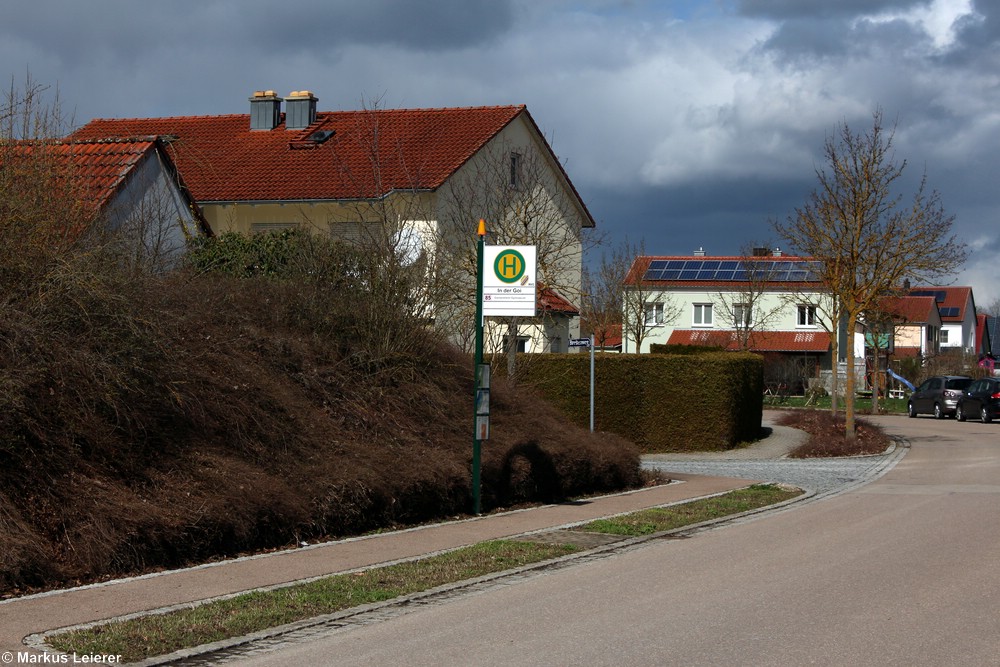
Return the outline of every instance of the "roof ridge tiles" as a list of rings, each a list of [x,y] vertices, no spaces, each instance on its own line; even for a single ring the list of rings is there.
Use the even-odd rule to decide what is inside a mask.
[[[317,117],[338,114],[392,113],[418,112],[422,113],[437,112],[476,111],[491,110],[495,111],[506,110],[526,110],[526,104],[511,104],[509,105],[450,106],[442,107],[414,107],[379,109],[362,109],[316,110]],[[156,121],[161,122],[182,120],[213,119],[219,120],[227,118],[238,119],[246,119],[250,117],[250,113],[239,113],[235,114],[210,114],[134,117],[99,117],[92,119],[90,123],[101,122],[112,122],[121,123],[131,121]]]
[[[249,118],[250,114],[247,113],[243,114],[201,114],[197,115],[165,116],[131,117],[116,117],[94,118],[85,125],[98,122],[112,122],[119,123],[131,121],[168,121],[179,120],[202,119],[244,118]]]

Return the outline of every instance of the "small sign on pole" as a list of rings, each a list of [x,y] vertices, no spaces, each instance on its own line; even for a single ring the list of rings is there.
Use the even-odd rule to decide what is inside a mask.
[[[477,371],[477,383],[475,407],[476,431],[477,439],[481,441],[489,439],[490,388],[490,365],[485,363],[479,365]]]
[[[591,343],[591,338],[570,338],[569,341],[569,347],[573,348],[576,347],[590,347]]]

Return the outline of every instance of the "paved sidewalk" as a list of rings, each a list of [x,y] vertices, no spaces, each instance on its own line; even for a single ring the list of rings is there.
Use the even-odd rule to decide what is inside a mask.
[[[250,590],[432,554],[484,541],[569,527],[598,518],[689,500],[741,488],[755,481],[698,475],[670,474],[678,483],[568,503],[551,505],[414,528],[401,531],[349,539],[280,552],[37,595],[0,602],[0,651],[12,651],[17,665],[17,653],[37,653],[22,642],[30,634],[184,604]]]
[[[773,460],[783,458],[808,439],[808,434],[803,431],[789,427],[775,424],[782,412],[774,410],[764,410],[761,424],[763,429],[769,431],[768,436],[748,447],[719,451],[703,452],[705,451],[647,455],[642,458],[647,462],[680,461],[728,461]]]

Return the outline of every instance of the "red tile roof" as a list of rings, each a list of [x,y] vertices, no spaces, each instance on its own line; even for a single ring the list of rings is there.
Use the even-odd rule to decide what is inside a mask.
[[[612,324],[602,328],[596,328],[593,333],[596,347],[608,349],[621,348],[623,341],[622,324]]]
[[[941,311],[942,322],[961,322],[965,320],[967,307],[972,303],[972,288],[967,286],[940,287],[928,286],[921,286],[910,289],[910,295],[932,296],[936,298],[938,307]],[[952,312],[958,313],[952,316]],[[953,311],[949,309],[957,309]]]
[[[900,323],[926,324],[932,321],[933,315],[937,310],[937,305],[933,296],[906,296],[904,297],[895,297],[884,299],[879,306],[888,314],[899,320]]]
[[[978,354],[987,354],[991,352],[992,348],[992,342],[989,337],[988,320],[986,314],[981,313],[977,313],[976,334],[976,345]]]
[[[552,313],[562,313],[572,315],[579,315],[579,309],[550,287],[539,286],[537,298],[539,310]]]
[[[750,333],[750,349],[755,352],[811,352],[822,353],[830,350],[831,336],[827,331],[756,331]],[[672,332],[667,342],[668,344],[689,345],[699,345],[719,347],[732,351],[739,350],[740,346],[736,330],[693,330],[677,329]]]
[[[38,156],[43,153],[42,159],[50,159],[59,177],[72,179],[73,193],[81,203],[93,212],[97,212],[109,204],[118,190],[123,186],[133,168],[157,148],[156,138],[143,137],[125,140],[54,142],[26,142],[17,144],[15,151],[25,156]]]
[[[318,112],[314,123],[304,130],[286,130],[283,122],[272,130],[250,130],[250,114],[130,119],[95,119],[72,134],[73,139],[155,135],[176,137],[168,147],[194,198],[198,202],[327,200],[381,197],[395,190],[435,190],[492,138],[522,113],[535,126],[523,105],[486,107]],[[333,133],[324,142],[311,141],[309,137],[320,131]]]

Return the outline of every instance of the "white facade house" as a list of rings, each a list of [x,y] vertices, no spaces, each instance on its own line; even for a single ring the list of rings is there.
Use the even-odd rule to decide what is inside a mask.
[[[809,377],[820,377],[820,370],[831,368],[831,341],[837,330],[830,318],[832,301],[819,282],[815,262],[806,257],[782,256],[779,252],[760,250],[753,256],[707,256],[700,252],[692,256],[644,256],[635,259],[626,280],[626,301],[643,303],[641,324],[628,312],[639,313],[638,309],[626,307],[623,343],[623,351],[646,353],[655,345],[700,345],[732,350],[745,350],[764,354],[769,367],[793,363]]]
[[[929,297],[934,299],[940,312],[941,326],[939,338],[940,352],[944,353],[949,351],[969,355],[978,355],[988,352],[980,349],[977,337],[977,317],[972,288],[967,286],[936,287],[932,286],[912,287],[907,294],[911,296]]]

